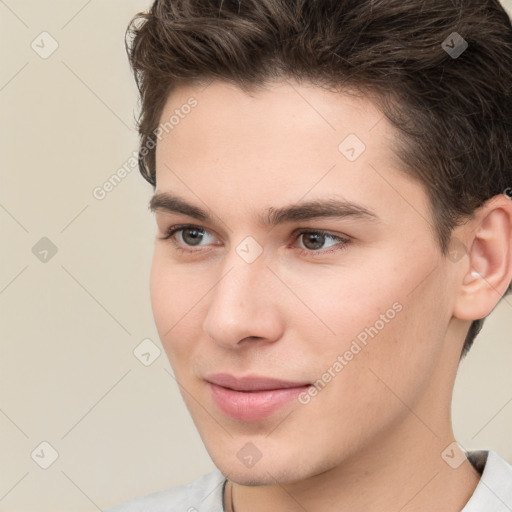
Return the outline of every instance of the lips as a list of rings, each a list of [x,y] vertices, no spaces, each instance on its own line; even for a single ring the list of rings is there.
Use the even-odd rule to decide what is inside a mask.
[[[238,391],[260,391],[293,388],[309,385],[311,383],[305,381],[299,382],[287,381],[266,377],[257,376],[235,377],[228,374],[215,374],[205,378],[205,380],[216,385]]]
[[[255,376],[235,377],[228,374],[214,374],[205,378],[208,384],[213,401],[221,412],[235,419],[243,421],[257,421],[267,418],[286,405],[307,389],[312,384],[302,381],[286,381],[269,377]]]

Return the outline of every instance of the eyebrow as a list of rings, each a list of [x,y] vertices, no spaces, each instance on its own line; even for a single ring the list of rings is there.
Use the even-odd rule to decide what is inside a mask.
[[[373,221],[381,220],[372,210],[351,201],[328,198],[329,199],[307,201],[277,208],[271,207],[266,210],[264,215],[259,217],[259,222],[265,226],[274,226],[288,222],[310,220],[320,218],[345,218],[350,217],[358,219]],[[170,213],[179,213],[203,221],[212,223],[213,219],[207,211],[189,203],[177,196],[164,192],[154,194],[149,203],[149,209],[153,212],[158,210]]]

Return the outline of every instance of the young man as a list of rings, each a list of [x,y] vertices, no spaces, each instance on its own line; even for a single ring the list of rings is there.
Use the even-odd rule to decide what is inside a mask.
[[[156,0],[149,13],[140,14],[131,25],[130,57],[142,98],[140,163],[143,176],[156,188],[150,206],[159,224],[151,276],[152,305],[157,328],[192,418],[218,470],[185,485],[142,497],[113,508],[111,512],[219,511],[483,512],[512,511],[512,467],[494,451],[467,452],[454,441],[450,413],[452,391],[459,361],[468,351],[484,320],[510,288],[512,274],[512,25],[497,0],[356,0]]]

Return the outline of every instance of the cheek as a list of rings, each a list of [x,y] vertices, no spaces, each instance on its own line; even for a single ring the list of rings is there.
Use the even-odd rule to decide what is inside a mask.
[[[405,414],[407,410],[404,404],[413,409],[430,386],[435,385],[434,381],[443,352],[445,328],[441,319],[444,314],[436,303],[428,300],[427,297],[432,298],[436,285],[423,288],[418,296],[403,296],[400,300],[402,309],[388,324],[373,337],[369,337],[363,354],[345,376],[352,397],[350,402],[359,411],[357,403],[365,403],[377,417],[392,417]],[[359,421],[366,421],[363,414]]]
[[[324,347],[331,346],[337,350],[349,350],[351,340],[358,337],[362,343],[371,336],[368,329],[372,332],[386,331],[399,315],[404,295],[404,276],[393,275],[393,267],[397,266],[395,260],[391,259],[387,269],[384,257],[374,262],[369,259],[356,261],[357,256],[348,255],[343,264],[336,267],[310,264],[281,269],[282,278],[300,301],[288,294],[288,302],[294,304],[290,311],[301,309],[301,329],[315,328],[317,335],[322,335]]]
[[[159,329],[167,327],[166,331],[171,327],[190,310],[206,290],[204,283],[193,270],[188,269],[173,262],[164,247],[156,247],[154,251],[150,275],[150,289],[152,309]]]
[[[418,257],[412,266],[409,258],[402,260],[390,256],[357,268],[353,265],[349,271],[341,268],[323,276],[317,271],[314,279],[303,272],[301,278],[287,281],[300,297],[305,297],[309,308],[318,318],[307,312],[294,328],[297,338],[305,343],[304,357],[313,362],[314,374],[323,381],[336,381],[335,385],[327,384],[331,388],[340,388],[336,399],[346,404],[363,399],[372,400],[372,395],[388,395],[390,401],[393,397],[386,385],[398,393],[413,393],[420,389],[433,372],[443,345],[446,323],[449,319],[449,309],[445,299],[446,291],[443,287],[443,279],[435,272],[431,274],[433,253],[425,253],[422,260]]]
[[[179,325],[180,312],[183,318],[184,311],[180,311],[185,303],[183,285],[175,268],[167,264],[164,256],[161,251],[156,248],[154,253],[150,276],[150,290],[151,304],[156,327],[165,349],[168,351],[169,345],[168,340],[173,337],[174,332]]]
[[[162,344],[172,366],[176,358],[184,359],[191,355],[195,340],[200,339],[204,317],[203,307],[201,301],[212,286],[203,279],[198,279],[197,273],[183,268],[170,261],[165,251],[159,248],[155,248],[150,275],[150,296],[154,320]]]
[[[168,274],[164,271],[164,267],[162,264],[162,259],[159,255],[157,250],[155,247],[150,274],[150,295],[151,303],[154,319],[162,341],[163,341],[162,332],[165,329],[163,323],[169,312],[169,308],[168,304],[170,292],[169,287],[173,283],[169,283],[169,279]]]

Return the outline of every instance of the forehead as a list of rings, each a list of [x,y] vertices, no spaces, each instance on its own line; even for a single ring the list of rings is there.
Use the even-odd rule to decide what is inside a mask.
[[[178,87],[169,95],[161,115],[160,124],[173,120],[172,135],[176,141],[189,136],[191,131],[207,140],[218,134],[220,138],[231,135],[253,147],[275,140],[276,135],[283,151],[299,149],[289,135],[327,138],[337,146],[336,140],[346,132],[354,133],[363,139],[386,136],[391,140],[396,133],[377,106],[367,97],[355,94],[354,90],[335,93],[311,84],[301,84],[291,81],[273,82],[246,92],[231,83],[214,81],[207,85],[185,86]],[[226,137],[224,141],[216,140],[227,145],[229,141]],[[193,102],[193,108],[188,107]]]
[[[175,90],[168,98],[160,119],[161,125],[170,124],[163,132],[156,148],[157,190],[174,190],[189,198],[200,195],[214,203],[213,194],[231,198],[246,209],[264,203],[268,206],[296,201],[306,196],[310,199],[332,193],[360,203],[373,202],[375,207],[389,208],[403,202],[403,196],[417,195],[416,202],[426,205],[425,196],[419,183],[400,172],[402,165],[392,149],[397,133],[376,105],[369,98],[342,93],[335,93],[313,85],[290,82],[277,82],[248,93],[227,82],[214,81],[207,86],[183,86]]]

